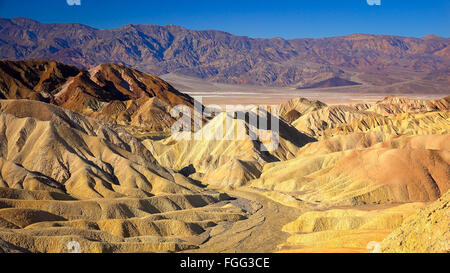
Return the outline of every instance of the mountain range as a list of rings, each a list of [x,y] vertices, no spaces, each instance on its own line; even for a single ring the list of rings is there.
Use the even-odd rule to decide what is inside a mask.
[[[419,100],[389,96],[373,104],[328,105],[320,101],[296,98],[279,105],[278,147],[270,152],[260,149],[270,143],[265,134],[274,135],[273,120],[253,138],[250,119],[265,113],[256,107],[243,116],[224,111],[204,120],[205,125],[188,137],[191,131],[168,135],[166,131],[175,120],[168,112],[178,103],[193,108],[193,98],[180,92],[158,77],[118,64],[102,64],[86,69],[51,61],[0,61],[0,252],[69,252],[69,242],[77,242],[83,252],[365,252],[368,242],[381,242],[383,252],[448,252],[448,198],[450,166],[450,95],[434,100]],[[242,137],[232,137],[240,130],[244,133]],[[233,125],[222,130],[224,124]]]
[[[430,85],[442,84],[436,89],[443,93],[448,92],[450,56],[449,39],[432,35],[421,38],[404,37],[384,35],[354,34],[346,36],[316,39],[307,38],[287,40],[280,38],[263,39],[238,36],[217,30],[196,31],[173,25],[160,26],[154,25],[128,25],[113,29],[97,29],[81,24],[45,24],[26,18],[3,19],[0,22],[0,59],[19,60],[41,59],[57,61],[82,68],[90,68],[103,63],[115,63],[133,67],[145,72],[160,75],[171,73],[195,77],[210,81],[227,83],[272,86],[290,86],[302,88],[364,83],[378,86],[400,82],[419,81]]]

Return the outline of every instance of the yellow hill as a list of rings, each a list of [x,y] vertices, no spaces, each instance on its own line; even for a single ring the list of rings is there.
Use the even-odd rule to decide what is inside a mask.
[[[366,253],[372,250],[370,247],[371,242],[378,243],[382,241],[390,232],[401,225],[405,218],[413,214],[419,209],[426,205],[423,203],[411,203],[387,208],[373,209],[375,208],[357,209],[335,209],[324,211],[307,212],[303,214],[296,220],[284,226],[282,230],[291,234],[291,235],[284,244],[279,245],[280,252],[358,252]]]

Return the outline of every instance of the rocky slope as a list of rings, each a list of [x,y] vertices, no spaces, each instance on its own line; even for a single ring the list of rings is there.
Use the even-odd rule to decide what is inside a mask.
[[[226,195],[216,193],[160,195],[143,198],[108,198],[84,200],[69,200],[53,195],[48,199],[41,199],[33,200],[29,196],[38,196],[42,198],[45,193],[38,191],[32,191],[0,188],[0,242],[6,242],[0,248],[7,252],[12,251],[27,251],[41,253],[64,253],[71,252],[70,243],[75,241],[80,247],[80,251],[84,253],[113,252],[172,252],[196,248],[205,238],[204,234],[205,230],[222,222],[232,222],[241,220],[246,218],[246,214],[239,209],[228,204],[230,198]]]
[[[86,68],[109,62],[118,63],[138,68],[142,71],[159,75],[171,72],[216,81],[229,83],[308,87],[313,86],[338,86],[344,84],[367,83],[379,86],[395,83],[404,82],[409,84],[410,89],[442,83],[435,91],[448,92],[448,79],[441,76],[448,74],[449,58],[449,39],[435,36],[420,39],[394,36],[357,34],[347,36],[318,39],[301,39],[285,40],[280,38],[266,39],[259,39],[237,36],[219,31],[192,31],[179,26],[127,25],[116,29],[104,30],[78,24],[43,24],[26,18],[0,19],[0,58],[16,60],[49,59]],[[390,77],[378,77],[380,73],[388,74]],[[400,76],[391,71],[402,72]]]
[[[194,100],[187,95],[179,92],[170,85],[156,76],[144,73],[121,65],[111,64],[103,64],[88,70],[80,70],[74,67],[51,61],[26,61],[22,62],[0,61],[0,97],[7,99],[30,99],[42,101],[57,105],[73,111],[111,123],[127,126],[133,132],[139,133],[167,131],[176,119],[170,115],[170,110],[177,105],[185,105],[193,109]]]
[[[279,252],[325,252],[366,253],[370,251],[379,251],[372,248],[396,228],[400,226],[407,217],[413,214],[419,209],[424,207],[425,203],[410,203],[386,208],[378,208],[370,207],[358,209],[333,209],[325,211],[317,211],[304,213],[294,221],[287,224],[283,227],[283,231],[288,232],[290,236],[285,243],[279,245]]]
[[[450,108],[450,97],[446,97],[438,100],[410,100],[405,98],[389,96],[373,105],[367,104],[341,105],[326,106],[326,104],[305,100],[294,100],[280,105],[280,115],[291,123],[296,129],[313,137],[319,138],[328,137],[340,134],[344,135],[356,132],[360,132],[375,131],[379,130],[391,135],[412,134],[423,134],[418,131],[428,131],[432,130],[428,125],[434,127],[433,133],[440,133],[446,131],[448,120],[448,112]],[[435,126],[434,122],[440,123],[440,126]],[[304,109],[298,112],[295,108]],[[298,101],[294,105],[293,101]]]
[[[278,134],[273,134],[270,127],[266,130],[259,130],[250,123],[250,119],[258,119],[263,121],[259,124],[268,124],[267,119],[273,119],[269,114],[266,119],[260,111],[252,110],[247,116],[229,113],[221,113],[213,119],[200,130],[193,134],[175,135],[161,141],[144,140],[143,144],[154,154],[162,165],[177,170],[185,169],[188,175],[201,179],[204,183],[222,187],[237,186],[242,186],[252,179],[259,177],[263,164],[293,158],[299,149],[307,143],[315,140],[305,135],[300,133],[283,121],[276,119],[279,124],[279,130]],[[271,145],[276,145],[273,150]]]
[[[449,141],[448,135],[416,139],[420,137],[399,137],[361,150],[353,149],[323,154],[301,155],[288,161],[271,163],[264,166],[261,176],[257,179],[251,182],[253,187],[271,191],[284,192],[306,202],[329,206],[334,205],[350,205],[424,201],[432,201],[438,198],[450,188],[449,177],[448,145],[444,144]],[[441,150],[435,150],[431,145],[439,146],[439,142]],[[315,145],[324,145],[319,142]]]
[[[449,191],[438,200],[426,207],[422,209],[416,214],[411,216],[403,222],[403,224],[383,240],[381,244],[381,248],[383,252],[410,253],[429,253],[431,252],[450,253],[450,211],[449,207],[450,197]]]

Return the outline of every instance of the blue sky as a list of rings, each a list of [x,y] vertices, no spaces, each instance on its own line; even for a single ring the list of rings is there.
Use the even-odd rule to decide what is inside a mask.
[[[311,37],[327,37],[356,33],[387,34],[406,36],[422,37],[431,33],[450,38],[450,0],[381,0],[381,6],[369,6],[366,0],[271,0],[225,0],[221,1],[211,0],[207,1],[201,0],[132,0],[81,0],[81,6],[69,6],[66,0],[0,0],[0,17],[28,17],[43,22],[74,22],[86,24],[98,28],[113,28],[128,24],[156,24],[161,25],[174,24],[197,30],[214,29],[226,31],[238,35],[263,38],[270,37],[296,38]]]

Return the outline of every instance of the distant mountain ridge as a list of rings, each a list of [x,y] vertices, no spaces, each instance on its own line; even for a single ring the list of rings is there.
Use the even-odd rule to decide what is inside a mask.
[[[338,77],[346,81],[356,81],[352,78],[362,72],[366,78],[373,73],[403,73],[407,76],[432,81],[436,79],[448,84],[448,79],[439,75],[447,75],[450,64],[449,39],[431,35],[421,38],[414,38],[384,35],[354,34],[346,36],[316,39],[301,39],[285,40],[280,38],[264,39],[244,37],[216,30],[196,31],[173,25],[162,26],[152,25],[128,25],[114,29],[97,29],[81,24],[45,24],[26,18],[3,19],[0,22],[0,59],[17,60],[43,59],[57,61],[83,68],[88,68],[104,63],[117,63],[133,67],[144,72],[158,75],[174,73],[220,82],[238,84],[250,84],[270,86],[284,86],[307,87],[326,80]]]

